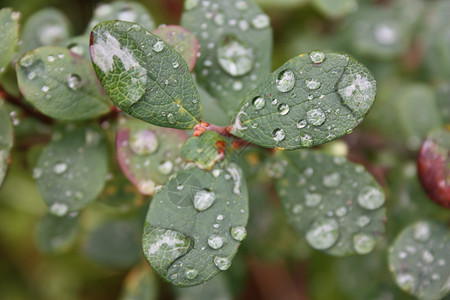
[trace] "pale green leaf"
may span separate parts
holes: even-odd
[[[324,14],[329,17],[335,18],[344,16],[348,14],[356,12],[358,8],[358,0],[312,0],[311,3],[316,7]]]
[[[13,128],[11,122],[10,117],[2,99],[0,99],[0,187],[1,187],[7,171],[11,148],[13,143]]]
[[[0,74],[3,73],[10,62],[19,39],[19,22],[18,24],[20,14],[16,12],[9,8],[5,8],[0,10],[0,28],[3,28],[0,32],[0,54],[1,52],[0,61]]]
[[[208,170],[212,169],[215,164],[219,161],[225,159],[225,149],[226,141],[217,133],[213,131],[206,131],[198,137],[195,136],[191,137],[186,141],[181,150],[181,156],[187,160],[195,163],[200,169],[204,169]]]
[[[197,286],[185,288],[175,288],[176,298],[178,300],[233,300],[232,295],[230,287],[228,285],[227,280],[224,274],[219,274],[206,283]]]

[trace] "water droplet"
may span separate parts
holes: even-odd
[[[255,108],[256,109],[260,110],[261,109],[265,106],[265,101],[263,97],[257,96],[259,97],[255,97],[252,101],[252,103]]]
[[[217,55],[219,64],[225,72],[232,76],[241,76],[249,72],[253,67],[253,63],[254,57],[252,48],[247,47],[241,42],[235,38],[230,36],[226,36],[222,42],[220,47],[218,47],[217,51]]]
[[[173,114],[172,113],[168,113],[167,116],[167,120],[168,118],[169,123],[173,124],[177,121],[176,120]]]
[[[232,226],[230,230],[231,237],[235,240],[239,241],[243,241],[247,235],[247,233],[245,227],[241,226]]]
[[[298,129],[302,129],[302,128],[306,127],[307,123],[307,121],[303,119],[299,121],[298,121],[296,125],[296,126]]]
[[[309,99],[307,100],[311,100],[314,99],[314,95],[310,94],[310,96],[309,94],[307,98]]]
[[[285,116],[284,115],[288,114],[288,113],[290,109],[288,104],[281,104],[278,106],[278,110],[280,114],[281,115]]]
[[[336,216],[340,217],[344,217],[347,213],[347,208],[345,206],[341,206],[343,207],[340,207],[337,209],[335,211]]]
[[[42,175],[43,172],[42,169],[38,168],[34,168],[33,171],[32,175],[33,179],[39,179]]]
[[[272,132],[273,138],[277,143],[283,140],[284,140],[285,136],[285,135],[284,131],[285,130],[277,128],[279,129],[276,129]]]
[[[415,278],[410,274],[408,273],[401,273],[396,277],[398,285],[403,289],[406,290],[411,290],[415,288],[416,282]]]
[[[434,256],[431,251],[427,250],[425,250],[422,255],[422,260],[427,263],[432,263],[434,260]]]
[[[165,229],[161,228],[154,228],[143,237],[148,241],[143,244],[144,252],[151,260],[156,261],[163,264],[168,266],[177,258],[181,256],[187,252],[191,246],[192,242],[190,238],[179,232],[172,230]]]
[[[225,20],[225,18],[223,14],[219,13],[215,15],[214,19],[214,23],[219,26],[222,26],[224,24]]]
[[[295,214],[301,214],[299,213],[303,212],[303,206],[301,204],[297,204],[293,207],[292,212]]]
[[[216,197],[215,193],[206,189],[202,189],[202,190],[197,191],[194,197],[193,202],[194,207],[199,211],[203,211],[209,208],[214,202],[216,198]]]
[[[217,222],[218,221],[222,221],[224,219],[224,215],[220,214],[216,217]]]
[[[26,54],[20,59],[19,63],[22,67],[26,68],[30,67],[33,63],[34,62],[34,58],[32,54]]]
[[[186,278],[191,279],[192,279],[196,278],[198,274],[198,270],[194,269],[189,269],[187,268],[185,272],[185,274]]]
[[[215,258],[214,256],[214,263],[220,270],[224,271],[228,269],[231,265],[231,261],[229,258],[225,257],[216,256]]]
[[[336,172],[326,175],[323,177],[323,184],[327,187],[336,187],[340,184],[341,178],[340,174]]]
[[[242,82],[240,81],[235,81],[233,84],[233,90],[238,91],[242,90],[243,86]]]
[[[240,1],[235,4],[235,5],[237,9],[242,10],[246,10],[248,8],[248,4],[244,1]]]
[[[223,238],[220,236],[216,234],[213,234],[208,237],[208,244],[211,248],[216,249],[218,249],[222,247],[223,245]]]
[[[370,186],[366,186],[368,187],[365,187],[359,192],[358,197],[358,202],[360,206],[366,209],[370,210],[374,210],[380,208],[384,203],[385,199],[384,194],[378,189]]]
[[[158,41],[153,45],[152,49],[154,49],[152,50],[158,53],[162,51],[164,48],[164,42],[162,41]]]
[[[428,240],[430,236],[430,229],[428,224],[423,222],[421,222],[414,226],[414,233],[413,235],[415,240],[422,242],[424,242]]]
[[[67,204],[63,203],[56,202],[54,203],[53,203],[49,209],[51,213],[57,216],[62,216],[66,215],[68,211],[68,207]]]
[[[78,74],[74,74],[70,73],[67,77],[67,83],[70,89],[74,90],[78,89],[81,85],[81,78]]]
[[[269,26],[270,22],[270,20],[268,16],[264,14],[260,14],[256,16],[251,22],[254,28],[259,29],[263,29]]]
[[[49,87],[47,85],[43,85],[45,86],[42,86],[41,90],[44,92],[48,92],[49,91]]]
[[[168,161],[161,162],[158,167],[159,172],[160,172],[165,175],[167,175],[171,173],[173,169],[173,163],[171,161],[167,160]]]
[[[300,137],[300,142],[301,146],[306,148],[309,147],[313,146],[313,140],[311,136],[307,134],[304,134],[306,135]]]
[[[153,131],[147,130],[138,130],[133,133],[130,138],[130,147],[133,152],[139,155],[148,155],[154,153],[157,149],[159,144],[158,139],[156,135]]]
[[[322,197],[320,194],[316,193],[307,193],[305,197],[306,199],[305,203],[307,207],[313,207],[318,206],[322,199]]]
[[[386,24],[379,24],[375,27],[374,32],[374,36],[377,42],[382,45],[390,45],[394,44],[397,39],[397,35],[396,28]]]
[[[323,124],[325,121],[325,114],[322,109],[318,108],[317,109],[313,109],[308,111],[307,113],[307,117],[308,123],[309,123],[315,126],[319,126]]]
[[[185,11],[186,10],[190,10],[194,8],[198,5],[199,1],[200,0],[186,0],[184,4]]]
[[[176,61],[172,63],[172,67],[175,69],[179,67],[179,63]]]
[[[322,63],[324,61],[325,57],[325,56],[324,52],[320,51],[314,51],[310,53],[310,58],[313,63]]]
[[[312,80],[308,80],[304,81],[306,82],[306,87],[312,90],[316,90],[316,89],[320,88],[321,84],[320,82],[315,80],[316,79],[310,79]]]
[[[54,62],[55,61],[55,57],[53,55],[49,55],[48,54],[47,59],[49,62]]]
[[[323,220],[316,221],[313,225],[308,231],[306,235],[306,239],[311,246],[316,249],[321,250],[327,249],[334,245],[338,239],[339,235],[339,226],[337,222],[333,219],[321,219]]]
[[[278,74],[277,81],[276,79],[277,89],[281,92],[287,92],[291,91],[294,87],[295,83],[295,76],[292,70],[284,70]]]
[[[140,193],[144,194],[145,195],[153,195],[155,191],[155,183],[151,180],[141,180],[140,182],[139,180],[137,187]]]
[[[66,171],[68,167],[66,163],[61,163],[63,162],[59,163],[58,163],[54,165],[53,170],[55,174],[62,174]]]
[[[366,254],[372,251],[375,245],[375,240],[372,236],[365,234],[360,233],[362,234],[357,234],[353,236],[353,244],[355,251],[359,254]]]

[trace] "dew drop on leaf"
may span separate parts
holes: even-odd
[[[300,137],[300,142],[303,148],[304,147],[311,147],[313,144],[313,140],[311,136],[307,134],[304,134],[306,135]]]
[[[310,58],[313,63],[321,63],[325,60],[325,56],[324,52],[320,51],[314,51],[310,53]]]
[[[292,70],[285,70],[281,72],[280,72],[278,76],[276,81],[277,89],[281,92],[287,92],[291,91],[294,87],[295,83],[295,76]]]
[[[74,74],[70,73],[67,78],[67,85],[73,90],[74,90],[78,89],[81,85],[81,78],[78,74]]]
[[[141,155],[148,155],[154,153],[157,149],[159,144],[158,139],[156,135],[153,131],[147,130],[140,130],[133,133],[130,139],[130,147],[132,151],[136,154]]]
[[[195,208],[199,211],[203,211],[209,208],[214,202],[216,198],[216,197],[215,193],[206,189],[202,189],[198,191],[197,191],[195,195],[194,194],[193,204]]]
[[[307,123],[308,122],[304,119],[300,120],[299,120],[296,125],[296,126],[298,129],[302,129],[302,128],[306,127]]]
[[[63,216],[67,214],[68,210],[68,206],[64,203],[63,203],[56,202],[52,204],[49,210],[50,210],[51,213],[57,216]]]
[[[231,237],[235,240],[239,241],[243,241],[247,235],[247,233],[245,227],[241,226],[232,226],[230,230]]]
[[[280,114],[280,115],[284,116],[284,115],[288,114],[288,113],[290,109],[288,104],[280,104],[278,108],[278,110]]]
[[[186,278],[191,279],[192,279],[196,278],[198,274],[198,270],[194,269],[186,269],[185,274]]]
[[[153,45],[152,49],[154,49],[152,50],[158,53],[162,51],[164,48],[164,42],[162,41],[158,41]]]
[[[222,69],[230,75],[235,77],[236,76],[241,76],[249,72],[253,68],[254,60],[253,50],[251,48],[247,47],[235,37],[228,36],[225,37],[217,51],[218,62]]]
[[[137,187],[140,192],[141,193],[145,195],[153,195],[155,191],[155,183],[151,180],[142,180],[138,182]]]
[[[259,29],[263,29],[269,26],[270,20],[268,16],[264,14],[260,14],[253,18],[251,22],[254,28]]]
[[[198,5],[199,1],[200,0],[186,0],[184,4],[185,11],[186,10],[190,10],[194,8]]]
[[[265,101],[263,97],[258,96],[253,99],[252,103],[255,108],[256,109],[260,110],[261,109],[265,106]]]
[[[62,174],[66,171],[68,167],[66,163],[61,163],[63,162],[59,163],[58,163],[54,165],[53,170],[55,174]]]
[[[358,195],[358,202],[360,206],[366,209],[370,210],[374,210],[379,208],[384,204],[385,198],[383,193],[379,190],[373,187],[369,186],[362,188]]]
[[[414,228],[414,239],[421,242],[424,242],[428,240],[430,236],[430,229],[427,223],[418,223]]]
[[[354,247],[355,251],[359,254],[366,254],[372,251],[375,245],[375,239],[371,236],[367,234],[363,234],[362,233],[354,235],[353,240]]]
[[[305,83],[306,83],[306,87],[310,89],[311,90],[315,90],[319,88],[320,88],[321,84],[320,82],[314,79],[310,79],[312,80],[306,80]]]
[[[307,117],[308,123],[309,123],[315,126],[319,126],[323,124],[324,123],[326,118],[325,115],[325,114],[322,109],[318,108],[317,109],[313,109],[308,111],[307,113]]]
[[[216,234],[213,234],[208,237],[208,245],[213,249],[218,249],[222,247],[223,245],[223,239],[220,235]]]
[[[325,186],[330,188],[339,186],[341,179],[340,173],[334,172],[333,173],[326,175],[323,178],[323,183]]]
[[[231,265],[231,261],[229,258],[225,257],[216,256],[215,258],[214,256],[214,263],[217,267],[218,268],[223,271],[227,270]]]
[[[321,200],[322,200],[322,196],[320,194],[316,193],[307,193],[305,197],[306,199],[305,203],[307,207],[314,207],[320,204]]]
[[[276,142],[280,142],[281,141],[285,138],[285,134],[283,129],[277,128],[279,129],[275,129],[272,134],[273,134],[273,138]]]
[[[321,219],[323,220],[316,221],[308,231],[306,235],[306,239],[311,246],[316,249],[321,250],[327,249],[334,245],[338,239],[339,235],[339,226],[337,222],[333,219]]]
[[[161,162],[158,167],[158,171],[163,174],[165,175],[169,175],[173,170],[173,164],[170,160],[166,160],[168,161]]]

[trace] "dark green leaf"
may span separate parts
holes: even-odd
[[[421,299],[425,299],[429,300],[440,299],[450,292],[450,268],[447,266],[450,261],[450,232],[447,226],[436,222],[428,221],[421,221],[407,227],[403,231],[397,238],[389,250],[389,267],[395,278],[397,285],[403,290]]]
[[[372,251],[376,243],[384,232],[385,211],[383,207],[385,200],[384,192],[370,174],[364,170],[363,166],[351,163],[342,157],[335,157],[317,152],[305,150],[294,152],[280,152],[277,161],[273,166],[276,183],[277,191],[282,201],[287,217],[297,231],[301,233],[309,244],[314,248],[336,256],[342,256],[356,254],[366,254]]]
[[[36,167],[33,171],[33,176],[37,181],[38,188],[43,199],[50,209],[50,213],[60,216],[64,215],[71,211],[76,211],[81,209],[86,206],[99,195],[103,188],[105,182],[107,171],[108,156],[105,138],[100,130],[93,126],[73,128],[69,125],[64,132],[55,134],[54,140],[47,145],[40,156]]]
[[[195,69],[198,81],[212,96],[218,99],[220,104],[226,112],[231,114],[239,103],[248,92],[257,87],[259,81],[268,75],[271,70],[272,36],[269,17],[263,13],[261,9],[251,1],[245,0],[231,3],[217,0],[205,2],[196,0],[185,1],[181,24],[193,32],[200,42],[201,54],[197,62]]]
[[[4,103],[2,99],[0,99],[0,188],[2,184],[5,177],[8,166],[8,161],[10,156],[10,152],[13,142],[13,128],[10,119],[10,117],[5,107]]]
[[[154,197],[149,209],[144,230],[143,241],[143,248],[145,256],[155,271],[166,280],[177,286],[192,286],[200,284],[208,280],[221,271],[228,269],[240,243],[245,237],[246,233],[245,228],[248,217],[248,198],[245,180],[239,167],[233,163],[228,164],[222,163],[209,172],[203,171],[195,167],[180,172],[175,176],[170,178]]]
[[[73,213],[72,214],[60,217],[49,214],[44,215],[38,222],[35,229],[35,239],[39,250],[44,253],[60,253],[69,249],[74,243],[80,230],[78,213]],[[75,216],[71,215],[75,214]]]
[[[193,136],[189,138],[183,146],[181,150],[181,156],[187,160],[193,162],[201,169],[208,170],[212,169],[215,164],[219,161],[225,159],[225,149],[226,141],[217,133],[213,131],[206,131],[198,137]]]
[[[95,71],[109,97],[118,107],[132,116],[155,125],[183,129],[193,128],[200,120],[202,115],[198,91],[197,91],[188,67],[180,54],[158,37],[136,24],[120,21],[102,22],[94,28],[91,35],[91,55]]]
[[[151,32],[160,37],[167,43],[175,49],[183,58],[189,67],[191,71],[193,70],[196,62],[199,51],[199,43],[197,39],[190,31],[183,27],[176,25],[171,25],[167,26],[161,26]]]
[[[1,52],[0,61],[0,73],[1,75],[10,62],[19,39],[19,20],[20,14],[16,12],[9,8],[5,8],[0,10],[0,28],[2,28],[0,35],[0,54]]]
[[[184,288],[175,288],[175,292],[177,295],[176,299],[179,300],[229,300],[233,299],[231,292],[224,274],[219,274],[206,283],[194,287]]]
[[[285,149],[291,149],[305,148],[331,141],[350,132],[361,122],[373,103],[375,97],[376,83],[370,71],[352,58],[346,55],[314,51],[307,55],[303,54],[290,60],[274,72],[251,93],[242,104],[233,121],[232,133],[239,137],[263,147]]]
[[[90,56],[89,45],[89,35],[82,35],[78,36],[72,37],[66,41],[61,45],[68,49],[72,52],[78,55],[83,57],[87,60],[89,61],[91,60]]]
[[[126,118],[121,118],[119,124],[116,137],[116,141],[117,159],[122,170],[127,177],[138,189],[143,195],[153,195],[156,186],[161,184],[172,174],[180,169],[182,161],[179,155],[181,147],[188,137],[186,133],[182,131],[154,126],[136,119]]]
[[[152,17],[145,6],[137,2],[131,1],[116,1],[111,3],[105,4],[101,4],[95,9],[94,14],[86,30],[86,34],[90,34],[91,30],[99,23],[105,21],[118,20],[137,23],[144,28],[148,30],[153,30],[155,26],[154,22]]]
[[[334,18],[339,17],[355,12],[358,8],[358,0],[311,0],[312,4],[315,6],[328,17],[332,17]]]
[[[50,46],[45,46],[34,50],[25,54],[19,61],[16,68],[19,87],[26,98],[30,102],[41,112],[51,117],[62,120],[80,120],[92,118],[107,113],[110,109],[108,100],[97,80],[90,64],[87,60],[82,57],[77,55],[65,48]]]
[[[41,46],[50,45],[58,45],[70,37],[69,21],[63,13],[54,8],[45,8],[33,14],[26,22],[23,29],[21,37],[20,53],[25,53]]]
[[[158,283],[154,274],[151,269],[146,266],[144,267],[140,266],[134,268],[130,271],[125,279],[124,285],[119,300],[154,300],[158,299]]]

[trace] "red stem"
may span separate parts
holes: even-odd
[[[197,136],[197,137],[204,133],[206,131],[213,131],[225,137],[229,137],[233,138],[233,140],[232,144],[233,148],[238,149],[249,146],[257,146],[254,144],[237,137],[231,133],[231,126],[226,126],[224,127],[211,124],[204,122],[200,122],[202,123],[198,124],[194,127],[194,131],[193,136]]]

